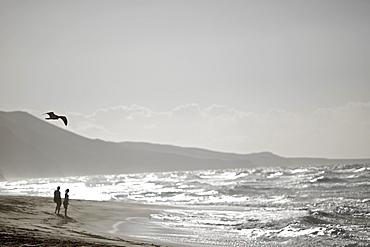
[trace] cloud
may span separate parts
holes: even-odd
[[[368,148],[370,144],[370,102],[365,103],[359,102],[349,102],[348,104],[334,108],[325,108],[319,109],[309,115],[304,116],[277,109],[273,109],[264,113],[245,112],[220,105],[213,105],[203,109],[198,104],[187,104],[181,105],[169,111],[157,112],[145,107],[136,105],[128,106],[121,106],[99,109],[91,114],[85,114],[73,112],[67,114],[70,120],[70,130],[86,137],[118,142],[125,141],[139,141],[205,148],[215,150],[228,152],[247,153],[265,151],[270,151],[283,156],[314,156],[339,158],[370,157],[370,152]]]
[[[319,140],[318,144],[325,152],[334,153],[338,155],[342,154],[342,157],[350,156],[355,157],[370,157],[370,154],[368,150],[370,143],[370,102],[365,103],[357,102],[350,102],[342,107],[320,109],[315,112],[313,118],[313,124],[317,132],[314,136]]]

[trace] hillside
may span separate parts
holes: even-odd
[[[174,146],[143,143],[134,143],[130,142],[116,143],[89,139],[55,126],[46,121],[41,120],[25,112],[0,112],[0,178],[12,179],[79,175],[110,174],[165,171],[233,168],[248,168],[266,166],[287,166],[296,165],[340,163],[340,160],[314,159],[305,159],[301,158],[291,159],[278,156],[268,152],[253,154],[240,154],[224,153],[194,148],[183,148]],[[369,162],[369,160],[361,160],[357,162]]]

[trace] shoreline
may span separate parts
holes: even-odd
[[[150,214],[157,213],[172,206],[154,205],[149,205],[121,202],[103,201],[71,200],[68,209],[68,217],[64,217],[64,210],[62,206],[60,215],[54,214],[55,204],[51,197],[18,196],[8,195],[0,195],[0,246],[22,246],[26,245],[49,246],[100,246],[104,247],[109,246],[140,246],[144,247],[179,246],[175,244],[149,241],[144,239],[139,239],[128,236],[113,234],[115,225],[126,221],[130,218],[149,218]]]

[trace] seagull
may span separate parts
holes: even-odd
[[[59,116],[55,114],[53,113],[55,112],[49,112],[47,113],[42,114],[44,115],[46,114],[50,116],[49,117],[44,119],[51,120],[55,120],[62,119],[65,125],[67,126],[68,121],[66,116]]]

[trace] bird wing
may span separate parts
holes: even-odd
[[[59,116],[59,119],[60,117],[63,121],[65,125],[66,127],[68,123],[67,117],[63,116]]]
[[[50,119],[51,118],[57,119],[59,117],[53,113],[55,112],[49,112],[47,113],[43,113],[49,115]]]

